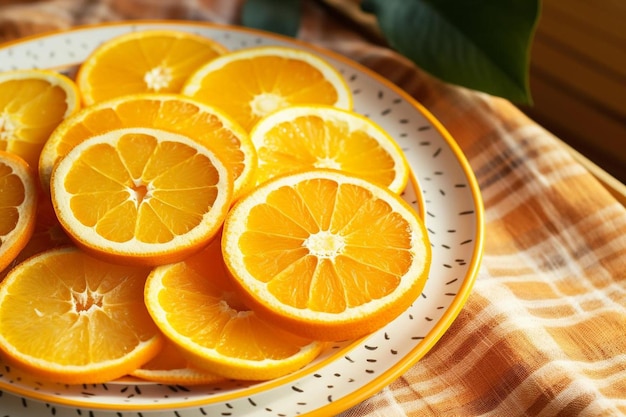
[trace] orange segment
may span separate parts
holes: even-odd
[[[186,357],[196,366],[228,378],[250,380],[263,380],[275,378],[297,370],[311,361],[320,353],[322,345],[286,332],[263,320],[243,305],[223,267],[220,242],[216,240],[202,252],[179,263],[157,267],[148,278],[145,291],[145,301],[151,315],[164,334],[179,347]]]
[[[232,175],[214,153],[197,142],[184,136],[156,129],[130,128],[111,131],[84,141],[71,150],[54,169],[51,182],[51,194],[56,214],[62,226],[81,247],[97,256],[111,261],[147,265],[154,265],[178,261],[199,250],[208,243],[219,230],[231,202],[233,186]]]
[[[224,110],[248,130],[262,117],[278,109],[294,104],[325,104],[347,109],[352,108],[352,96],[347,84],[339,72],[325,60],[313,53],[294,48],[271,46],[245,49],[225,54],[211,61],[200,68],[186,81],[182,90],[183,94],[208,102]]]
[[[245,295],[245,301],[261,316],[294,333],[320,340],[343,340],[363,336],[382,327],[411,305],[425,284],[430,266],[431,252],[425,228],[421,218],[396,194],[387,189],[354,176],[331,170],[314,170],[278,177],[263,184],[237,203],[231,210],[225,222],[222,241],[225,264]]]
[[[27,260],[11,271],[0,285],[0,350],[8,359],[37,376],[64,383],[94,383],[105,382],[123,376],[154,357],[160,349],[162,337],[146,311],[141,291],[149,269],[108,264],[90,257],[72,247],[48,251]]]
[[[36,181],[26,162],[17,156],[0,150],[0,272],[10,265],[27,244],[34,231],[36,220],[37,196]]]
[[[40,152],[50,134],[62,120],[78,110],[80,102],[78,89],[72,80],[56,72],[45,70],[17,70],[0,73],[0,149],[19,155],[33,168],[37,167]]]
[[[144,127],[161,129],[191,137],[218,153],[224,162],[230,167],[234,175],[235,199],[253,185],[252,177],[256,167],[256,153],[247,133],[236,123],[222,112],[210,106],[187,97],[171,94],[138,94],[118,98],[95,104],[82,110],[62,123],[52,134],[41,153],[39,164],[39,174],[44,190],[49,189],[50,175],[55,164],[76,145],[89,137],[101,134],[114,129],[136,127]]]
[[[258,159],[257,180],[258,184],[279,174],[317,168],[335,169],[354,174],[375,183],[388,187],[398,194],[407,186],[409,172],[409,165],[400,147],[383,129],[371,120],[357,113],[328,106],[312,105],[300,105],[281,109],[260,120],[251,131],[250,137],[257,151]]]
[[[81,91],[84,103],[88,105],[100,101],[127,94],[146,92],[179,92],[184,81],[199,67],[217,56],[228,52],[224,46],[213,40],[186,32],[170,30],[148,30],[130,33],[108,40],[90,54],[81,66],[77,75],[77,83]]]

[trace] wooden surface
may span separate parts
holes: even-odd
[[[597,0],[593,2],[586,0],[543,0],[541,17],[532,47],[530,79],[534,106],[522,108],[526,113],[624,184],[626,180],[626,2],[622,0]]]

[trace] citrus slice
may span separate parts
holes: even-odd
[[[0,285],[0,349],[11,362],[39,377],[64,383],[101,383],[124,376],[156,355],[163,341],[162,336],[152,321],[143,303],[142,288],[149,272],[148,268],[121,266],[100,261],[73,247],[47,251],[26,260],[11,271]]]
[[[354,174],[375,183],[388,187],[398,194],[406,187],[409,176],[409,165],[401,149],[390,135],[373,121],[355,112],[339,109],[331,106],[309,105],[300,105],[285,108],[277,111],[260,120],[251,131],[250,136],[257,151],[258,160],[257,179],[258,184],[279,174],[316,168],[331,168]]]
[[[222,264],[220,242],[216,239],[202,252],[179,263],[156,267],[147,279],[145,293],[145,303],[156,324],[166,336],[178,346],[186,357],[196,366],[228,378],[244,380],[266,380],[279,377],[299,369],[315,358],[321,352],[322,344],[290,334],[261,319],[242,304]]]
[[[194,367],[180,352],[174,343],[166,341],[161,350],[153,359],[130,373],[130,375],[144,380],[171,385],[190,385],[209,384],[223,382],[225,378],[216,374]]]
[[[244,193],[254,183],[252,178],[256,167],[256,152],[245,130],[221,111],[190,98],[174,94],[155,94],[148,93],[125,96],[95,104],[83,109],[63,122],[52,134],[41,152],[39,163],[39,175],[44,190],[48,190],[51,172],[55,164],[76,145],[89,137],[101,134],[114,129],[136,127],[144,127],[161,129],[191,137],[214,150],[231,169],[234,176],[234,199]]]
[[[121,35],[105,42],[91,53],[79,68],[76,80],[82,95],[83,102],[88,105],[111,98],[127,94],[145,92],[178,93],[186,79],[198,68],[214,58],[227,52],[226,48],[214,40],[182,31],[170,30],[146,30]]]
[[[34,230],[30,238],[24,247],[8,266],[4,270],[0,270],[0,280],[4,278],[9,271],[18,264],[32,256],[50,249],[71,245],[72,242],[64,232],[59,223],[50,200],[45,196],[40,195],[37,199]]]
[[[128,128],[115,130],[85,140],[71,150],[58,164],[52,174],[51,185],[51,197],[59,222],[75,242],[94,255],[107,260],[131,264],[154,265],[178,261],[203,248],[217,233],[230,206],[232,194],[232,175],[212,151],[188,137],[156,129],[140,128]]]
[[[182,93],[210,103],[224,110],[249,131],[258,119],[278,109],[295,104],[325,104],[347,109],[352,109],[352,95],[346,82],[341,75],[329,62],[313,53],[301,49],[279,46],[260,46],[227,53],[207,63],[191,75],[182,88]]]
[[[424,225],[420,217],[401,197],[387,189],[357,177],[336,171],[319,169],[281,176],[262,184],[234,206],[225,220],[222,241],[225,264],[245,296],[244,301],[263,318],[294,333],[319,340],[340,340],[357,338],[378,330],[408,308],[419,295],[427,279],[431,257],[431,250]]]
[[[36,181],[26,162],[16,155],[0,150],[0,272],[9,266],[27,244],[34,231],[36,220],[37,196]]]
[[[74,82],[67,77],[54,71],[44,70],[17,70],[13,71],[0,72],[0,149],[19,155],[30,165],[36,169],[41,149],[50,134],[62,120],[76,111],[80,106],[79,92]]]

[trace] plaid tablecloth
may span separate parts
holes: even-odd
[[[381,74],[413,96],[437,117],[459,144],[476,174],[484,200],[486,241],[483,261],[472,293],[457,319],[432,350],[405,374],[372,397],[344,412],[343,416],[533,416],[605,416],[626,415],[626,210],[544,129],[526,117],[508,101],[439,82],[390,49],[377,44],[321,3],[310,0],[302,2],[306,12],[298,38],[341,53]],[[80,24],[143,18],[162,18],[196,20],[238,24],[242,0],[56,0],[27,2],[0,0],[0,41]]]

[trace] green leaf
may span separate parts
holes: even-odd
[[[530,57],[530,48],[540,10],[540,0],[363,0],[361,6],[363,10],[375,14],[381,29],[391,46],[429,73],[445,81],[506,98],[517,103],[531,103],[531,98],[528,78]]]
[[[292,37],[296,36],[299,28],[300,22],[301,9],[300,0],[248,0],[244,3],[241,17],[243,25],[249,27],[272,32]]]

